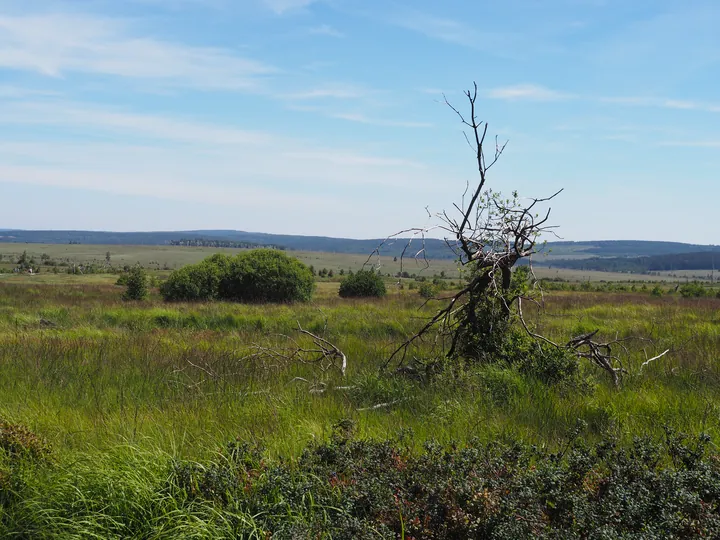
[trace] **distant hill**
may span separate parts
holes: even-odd
[[[316,236],[285,235],[229,230],[207,230],[139,232],[71,231],[40,231],[0,229],[0,242],[22,243],[65,244],[71,243],[119,245],[170,245],[174,243],[205,245],[271,246],[293,250],[356,254],[369,254],[381,244],[384,239],[368,239],[362,240]],[[572,259],[575,264],[579,259],[588,260],[610,258],[650,257],[664,255],[709,252],[720,252],[720,246],[710,246],[670,242],[648,241],[620,241],[550,242],[542,249],[549,257],[538,257],[536,262],[560,266],[558,260]],[[449,259],[455,257],[443,239],[425,239],[426,257],[433,259]],[[383,255],[399,256],[406,244],[407,239],[396,239],[385,244],[382,250]],[[420,241],[416,239],[407,254],[412,257],[420,247]]]
[[[382,243],[384,239],[373,239],[361,240],[315,236],[283,235],[227,230],[139,232],[71,231],[39,231],[0,229],[0,242],[19,243],[64,244],[150,245],[169,245],[181,242],[188,244],[193,240],[206,245],[231,243],[258,246],[271,246],[289,250],[310,251],[355,254],[370,254]],[[437,239],[427,239],[425,243],[426,257],[433,259],[453,259],[453,254],[444,241]],[[381,250],[383,255],[400,256],[408,239],[396,239],[386,243]],[[411,249],[405,255],[414,256],[421,246],[420,240],[413,240]]]
[[[653,256],[673,254],[720,251],[720,245],[702,245],[673,242],[651,241],[615,240],[607,241],[591,241],[573,242],[567,241],[549,242],[544,250],[555,258],[570,257],[576,258],[607,257],[634,257]]]
[[[540,265],[551,265],[555,267],[583,270],[638,273],[689,270],[708,270],[720,267],[720,248],[712,251],[707,251],[687,253],[679,253],[639,257],[619,257],[603,258],[597,257],[582,259],[558,259],[550,261],[539,261]]]

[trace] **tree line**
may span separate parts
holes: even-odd
[[[535,263],[547,266],[592,271],[642,273],[653,272],[687,270],[709,270],[720,264],[720,254],[711,252],[696,252],[694,253],[680,253],[663,255],[636,257],[618,257],[606,258],[596,257],[585,259],[566,259],[551,261],[540,261]]]
[[[252,242],[224,240],[200,238],[184,238],[177,240],[170,240],[169,245],[174,246],[197,247],[228,248],[248,249],[263,248],[282,250],[286,249],[284,246],[268,244],[260,244]]]

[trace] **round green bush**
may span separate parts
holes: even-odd
[[[372,270],[361,270],[347,277],[340,283],[339,295],[344,298],[349,297],[383,297],[386,293],[386,287],[381,277]]]
[[[310,269],[298,260],[276,250],[266,249],[258,249],[232,257],[220,254],[214,255],[197,264],[184,267],[174,272],[161,287],[160,292],[167,301],[199,301],[226,300],[242,302],[290,302],[310,300],[315,285]]]
[[[420,296],[426,299],[430,299],[436,295],[436,287],[433,283],[425,282],[420,285],[419,292]]]
[[[208,301],[218,299],[220,295],[220,283],[227,275],[233,258],[222,254],[216,254],[207,258],[198,264],[185,266],[173,272],[161,286],[160,291],[166,301]]]
[[[258,249],[237,256],[232,260],[225,278],[220,282],[220,298],[243,302],[302,302],[311,300],[315,285],[312,273],[308,267],[298,260],[280,251],[269,249]]]

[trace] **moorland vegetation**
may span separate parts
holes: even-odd
[[[457,220],[443,213],[445,230],[453,234],[462,280],[421,281],[420,291],[404,287],[402,278],[382,278],[375,265],[330,282],[282,251],[260,249],[231,256],[218,254],[166,276],[131,267],[120,285],[79,282],[63,285],[0,280],[0,536],[10,538],[599,538],[720,537],[720,455],[713,443],[720,435],[720,299],[687,287],[621,290],[573,284],[576,290],[542,290],[530,267],[515,264],[535,253],[549,213],[535,213],[535,206],[551,200],[504,197],[485,189],[485,175],[503,150],[486,162],[482,147],[487,125],[475,120],[475,95],[468,93],[472,115],[462,119],[476,142],[480,180]]]

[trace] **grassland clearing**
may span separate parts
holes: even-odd
[[[599,444],[611,437],[627,448],[638,435],[665,441],[665,426],[682,432],[720,437],[720,298],[684,299],[672,294],[657,298],[646,293],[551,292],[545,295],[546,312],[537,329],[555,341],[597,329],[606,337],[634,337],[623,356],[628,373],[618,390],[603,372],[590,364],[581,364],[581,386],[552,385],[517,369],[494,365],[459,367],[431,376],[410,377],[381,373],[379,368],[393,347],[421,324],[434,308],[413,290],[390,285],[388,297],[374,300],[339,299],[337,281],[320,281],[311,304],[243,305],[230,303],[170,304],[162,302],[155,290],[147,302],[123,302],[114,275],[40,275],[5,276],[0,285],[0,421],[29,428],[52,447],[52,465],[29,464],[0,451],[0,511],[0,532],[7,536],[64,536],[229,537],[282,529],[278,523],[295,523],[303,531],[319,518],[305,506],[291,516],[253,514],[249,506],[270,504],[262,493],[232,511],[208,494],[192,500],[184,498],[212,467],[233,478],[241,471],[225,469],[227,444],[235,440],[245,448],[264,448],[262,463],[280,463],[291,476],[301,471],[308,448],[336,443],[337,425],[351,425],[359,453],[380,451],[367,441],[402,441],[402,447],[403,460],[423,459],[428,442],[443,448],[478,447],[495,442],[533,444],[549,453],[564,449],[580,421],[583,444]],[[278,356],[257,355],[259,348],[279,350],[297,336],[298,324],[337,345],[348,357],[347,374]],[[438,353],[430,342],[411,351],[417,358],[434,359]],[[173,496],[161,490],[170,473],[174,483],[192,482]],[[256,462],[257,482],[282,482]],[[669,354],[641,368],[643,362],[668,348]],[[345,511],[325,510],[325,514],[344,521]],[[385,537],[400,522],[387,518],[395,524],[372,537]],[[327,487],[321,483],[312,488],[319,498]]]
[[[140,246],[57,244],[32,244],[0,243],[0,269],[10,272],[23,251],[40,262],[43,253],[54,260],[78,264],[94,263],[104,265],[106,254],[110,253],[112,266],[121,268],[126,265],[140,264],[163,277],[171,270],[189,264],[194,264],[215,253],[236,254],[242,250],[195,247],[169,246]],[[701,280],[707,280],[707,272],[697,271],[687,271],[675,273],[664,273],[660,276],[611,272],[586,271],[539,266],[534,270],[538,278],[555,279],[573,282],[599,282],[604,281],[616,283],[649,282],[672,283],[696,277]],[[334,272],[336,279],[340,279],[339,271],[358,271],[368,262],[368,255],[301,251],[287,251],[289,255],[296,257],[306,264],[311,265],[318,271],[325,268]],[[442,273],[449,279],[457,279],[459,274],[456,262],[449,260],[417,260],[410,258],[403,262],[402,271],[431,278]],[[71,283],[79,281],[70,275],[55,277],[50,267],[43,267],[39,276],[0,274],[0,279],[16,282],[53,283]],[[381,273],[394,276],[401,271],[400,262],[391,257],[381,257],[370,262],[380,264]],[[109,284],[113,278],[96,275],[92,279]],[[60,268],[61,274],[66,269]],[[80,277],[79,282],[86,281]]]

